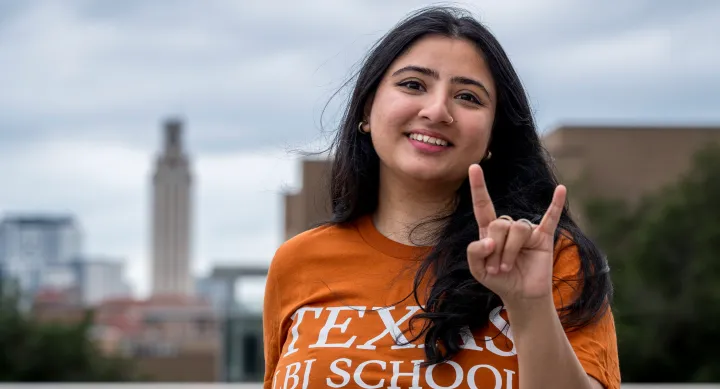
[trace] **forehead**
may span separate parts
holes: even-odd
[[[420,66],[430,68],[438,72],[441,78],[461,76],[479,79],[483,81],[491,81],[492,77],[483,55],[475,44],[465,39],[452,38],[440,36],[427,36],[414,43],[409,50],[395,60],[389,69],[389,74],[400,68],[410,65]]]

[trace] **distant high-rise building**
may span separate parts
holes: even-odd
[[[192,201],[191,196],[192,178],[189,166],[189,160],[182,147],[182,122],[175,120],[168,120],[164,127],[164,150],[158,158],[153,179],[152,212],[152,294],[157,295],[193,295],[193,281],[190,271],[191,231],[192,222],[191,217]]]
[[[132,293],[130,288],[124,278],[124,261],[113,258],[108,258],[97,257],[93,258],[85,258],[72,264],[73,276],[73,286],[78,290],[81,303],[86,306],[94,306],[108,299],[123,298],[130,297]]]
[[[22,293],[32,295],[48,283],[52,284],[59,281],[64,276],[49,269],[60,269],[76,259],[81,253],[82,234],[74,218],[70,216],[24,215],[7,216],[0,223],[0,273],[5,278],[14,279]]]

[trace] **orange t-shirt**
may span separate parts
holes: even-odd
[[[376,230],[370,217],[363,217],[349,227],[324,226],[303,233],[284,243],[278,250],[269,269],[264,305],[265,389],[348,388],[449,388],[506,389],[518,387],[518,362],[507,314],[498,307],[489,314],[487,327],[463,337],[463,349],[451,362],[425,367],[418,364],[426,359],[421,339],[408,345],[406,335],[410,317],[421,309],[413,297],[405,299],[411,291],[417,263],[418,248],[401,244],[385,237]],[[613,314],[609,311],[600,321],[579,331],[568,333],[569,339],[585,371],[610,389],[619,389],[620,379]],[[557,244],[554,275],[565,279],[574,277],[579,267],[579,258],[575,245]],[[558,282],[554,301],[559,304],[562,298],[566,304],[573,292],[572,284]]]

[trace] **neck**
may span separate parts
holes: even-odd
[[[379,232],[390,239],[403,244],[414,246],[423,246],[432,245],[434,236],[432,235],[443,222],[433,220],[439,217],[446,216],[452,212],[455,198],[456,189],[450,185],[441,185],[430,182],[420,182],[395,176],[381,168],[380,175],[378,206],[373,216],[374,225]]]

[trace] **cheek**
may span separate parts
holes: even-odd
[[[463,138],[468,141],[463,143],[467,145],[465,153],[473,161],[477,160],[478,161],[482,159],[486,152],[489,142],[492,129],[492,120],[484,119],[486,120],[481,120],[482,125],[470,127],[463,129],[464,134]]]
[[[399,93],[384,93],[376,98],[373,104],[370,118],[371,126],[383,132],[390,131],[403,131],[405,126],[414,118],[419,110],[415,101],[407,96]]]

